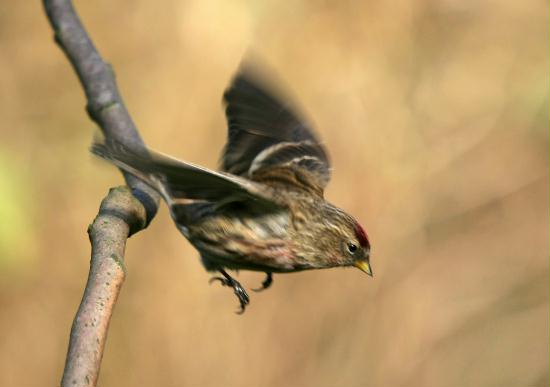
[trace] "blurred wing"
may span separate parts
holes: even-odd
[[[275,97],[257,79],[247,72],[240,72],[224,95],[228,125],[228,140],[222,155],[222,170],[269,184],[271,175],[275,180],[284,180],[288,183],[303,186],[299,181],[304,180],[317,191],[322,192],[330,178],[330,167],[327,153],[316,137],[312,129],[285,104]]]
[[[261,189],[261,184],[236,176],[214,171],[203,167],[179,160],[151,151],[139,153],[131,150],[118,143],[109,141],[104,144],[94,143],[91,149],[92,153],[111,162],[118,167],[136,176],[155,189],[167,200],[180,198],[224,202],[242,199],[262,199],[272,201],[266,192]]]

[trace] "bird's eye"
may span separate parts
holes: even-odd
[[[347,247],[349,252],[352,254],[354,254],[357,250],[358,249],[357,245],[356,245],[352,243],[348,243]]]

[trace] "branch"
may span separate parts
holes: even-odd
[[[112,189],[102,203],[98,215],[88,231],[92,245],[91,265],[88,279],[81,304],[73,322],[65,368],[62,380],[62,386],[96,386],[111,315],[125,276],[123,260],[125,243],[129,236],[145,228],[154,217],[158,209],[159,196],[155,191],[140,180],[130,174],[123,172],[125,180],[131,191],[127,188]],[[54,32],[55,40],[70,61],[79,78],[87,99],[86,109],[91,119],[99,125],[106,139],[112,139],[133,150],[145,152],[146,148],[120,96],[111,67],[103,61],[80,21],[70,0],[43,0],[45,10]]]
[[[145,210],[139,201],[135,198],[127,187],[118,187],[110,190],[108,195],[102,202],[97,216],[88,229],[92,250],[89,276],[81,303],[72,326],[66,364],[61,384],[63,386],[95,386],[97,382],[110,319],[120,290],[125,278],[124,253],[126,241],[130,231],[130,224],[138,224],[145,225],[146,217]]]
[[[145,146],[125,106],[119,93],[111,66],[102,59],[80,21],[74,9],[70,0],[43,0],[45,10],[54,32],[54,37],[56,42],[67,56],[79,78],[86,95],[87,101],[86,109],[91,119],[97,123],[106,137],[117,141],[129,149],[140,151],[145,151]],[[159,196],[155,191],[133,175],[123,172],[126,182],[140,202],[144,205],[147,212],[147,224],[152,220],[158,208]]]

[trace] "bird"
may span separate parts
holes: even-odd
[[[217,273],[210,280],[232,288],[241,306],[237,313],[243,313],[250,301],[247,291],[227,270],[244,270],[264,272],[266,277],[257,291],[270,288],[274,274],[338,267],[355,267],[373,277],[370,261],[371,245],[366,231],[356,219],[324,198],[324,191],[331,177],[331,167],[327,150],[312,127],[297,111],[288,98],[284,98],[257,72],[241,67],[222,96],[228,128],[226,143],[222,151],[219,170],[215,170],[177,159],[149,149],[132,149],[110,138],[95,140],[90,152],[140,179],[158,192],[169,208],[172,219],[181,233],[198,250],[202,264],[208,272]]]

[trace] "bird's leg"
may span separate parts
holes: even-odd
[[[219,271],[223,277],[218,276],[210,279],[210,283],[217,280],[221,282],[223,286],[229,286],[233,288],[235,294],[239,300],[241,309],[236,313],[240,314],[244,313],[246,307],[249,303],[249,297],[247,293],[240,283],[234,279],[224,270],[220,269]]]
[[[273,277],[271,272],[266,272],[266,277],[262,283],[262,286],[259,288],[252,289],[252,290],[257,292],[262,291],[270,287],[273,281]]]

